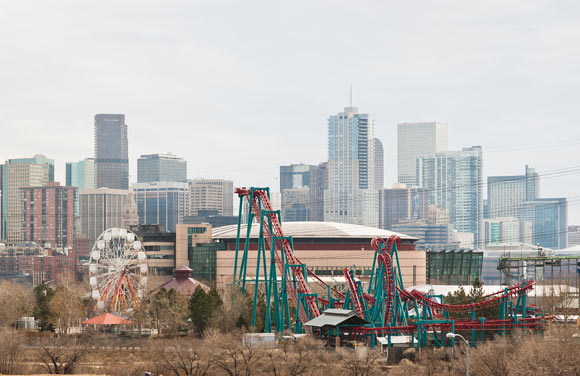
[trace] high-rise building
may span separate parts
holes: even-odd
[[[45,186],[50,182],[54,181],[54,161],[42,155],[36,155],[32,158],[12,159],[7,160],[2,169],[2,234],[1,238],[10,244],[18,243],[24,240],[24,235],[22,231],[23,215],[23,205],[20,188],[32,186]]]
[[[74,225],[75,187],[62,186],[57,182],[49,182],[47,186],[33,187],[24,187],[20,189],[23,203],[23,232],[25,241],[32,241],[45,246],[62,248],[67,247],[73,247],[74,243]]]
[[[187,182],[187,162],[182,158],[169,154],[151,154],[149,155],[142,155],[137,162],[137,179],[138,183],[143,183],[159,181],[164,181]]]
[[[283,222],[309,221],[310,215],[310,205],[309,201],[310,197],[310,189],[307,187],[299,187],[297,188],[291,188],[285,189],[281,192],[282,204],[282,208],[281,213]]]
[[[325,192],[324,221],[365,225],[374,227],[378,226],[378,195],[375,183],[374,118],[368,114],[359,114],[356,107],[346,107],[343,112],[330,116],[328,120],[328,188]]]
[[[305,221],[309,220],[311,207],[310,198],[310,186],[312,178],[311,176],[313,172],[318,166],[301,164],[295,164],[287,166],[280,166],[280,183],[281,205],[281,215],[283,221]]]
[[[519,242],[528,244],[532,244],[532,222],[510,217],[505,218],[484,219],[484,238],[485,245],[493,243],[510,243]]]
[[[94,121],[94,142],[95,162],[96,184],[97,188],[103,187],[113,189],[128,189],[129,181],[128,143],[127,130],[127,126],[125,123],[125,115],[121,114],[96,114]]]
[[[324,191],[328,189],[328,162],[323,162],[316,166],[311,166],[310,173],[309,202],[310,202],[309,215],[309,221],[324,221]]]
[[[66,186],[72,187],[76,187],[80,189],[95,189],[95,158],[85,158],[84,160],[77,162],[66,162]]]
[[[532,233],[533,245],[555,249],[562,249],[567,247],[567,232],[568,228],[567,219],[567,208],[568,204],[566,198],[539,198],[535,200],[523,202],[518,208],[517,218],[532,222]]]
[[[533,201],[539,197],[539,177],[535,170],[526,166],[524,175],[502,176],[489,176],[487,180],[488,201],[488,214],[489,218],[516,217],[519,207],[526,201]]]
[[[66,162],[66,186],[73,187],[80,189],[92,189],[96,188],[95,179],[95,158],[85,158],[84,160],[77,162]],[[79,218],[80,212],[78,194],[78,190],[75,190],[75,212],[76,220],[75,229],[80,228]]]
[[[424,250],[439,251],[452,249],[456,249],[458,246],[452,243],[453,230],[453,226],[448,224],[435,224],[425,220],[405,220],[392,226],[392,231],[415,237],[419,239],[415,244],[417,250]]]
[[[407,188],[405,184],[395,184],[392,189],[386,188],[379,189],[379,228],[384,229],[391,230],[395,224],[399,223],[405,220],[415,220],[427,218],[428,210],[427,192],[421,188]]]
[[[101,188],[95,189],[83,189],[79,190],[80,214],[80,232],[88,236],[89,244],[91,248],[98,237],[105,229],[116,227],[121,227],[123,220],[123,208],[128,198],[129,190],[124,190]]]
[[[280,166],[280,192],[282,192],[286,189],[299,188],[306,187],[310,187],[311,168],[316,167],[311,165],[301,164],[294,164],[286,166]]]
[[[448,128],[447,124],[435,122],[420,122],[418,123],[402,123],[398,124],[397,139],[398,148],[397,152],[398,158],[398,182],[412,186],[417,185],[416,178],[416,158],[423,155],[432,155],[436,153],[446,152],[448,149]]]
[[[139,223],[143,225],[161,224],[166,231],[173,232],[177,224],[183,223],[183,217],[187,214],[188,182],[171,182],[136,183],[132,185],[139,214]]]
[[[539,174],[534,170],[536,169],[530,168],[527,164],[525,167],[525,172],[524,176],[526,180],[526,201],[532,201],[540,197],[541,190],[540,189],[540,183]]]
[[[382,142],[378,138],[374,138],[375,154],[375,186],[378,191],[384,187],[384,150]]]
[[[233,216],[233,181],[220,179],[207,179],[198,178],[189,181],[189,215],[196,216],[200,210],[216,210],[221,216]]]
[[[460,151],[450,151],[429,156],[419,156],[416,161],[417,181],[418,185],[428,191],[429,204],[449,210],[450,220],[458,232],[474,233],[474,248],[480,247],[482,239],[482,223],[483,217],[482,194],[482,150],[480,146],[474,146],[470,148],[464,148]]]

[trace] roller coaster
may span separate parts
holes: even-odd
[[[343,269],[347,289],[345,293],[326,283],[295,256],[292,237],[285,236],[281,223],[281,211],[273,209],[269,199],[269,188],[236,188],[236,193],[240,199],[233,282],[245,294],[249,285],[253,284],[252,326],[255,326],[260,285],[265,293],[265,331],[281,333],[288,331],[332,337],[346,337],[367,343],[374,347],[377,340],[391,347],[395,338],[397,343],[406,342],[410,347],[449,346],[453,344],[453,339],[446,339],[446,332],[471,332],[471,343],[483,342],[490,331],[500,336],[513,331],[530,332],[543,335],[546,322],[541,312],[527,305],[527,295],[534,287],[534,281],[528,281],[505,288],[469,304],[453,305],[445,304],[442,295],[431,295],[415,290],[409,291],[404,288],[398,253],[400,238],[392,236],[387,239],[376,238],[370,243],[375,252],[368,288],[364,291],[362,283],[355,280],[355,270]],[[307,322],[318,317],[330,308],[353,311],[359,319],[357,324],[331,326],[322,328],[309,326]],[[247,275],[250,234],[254,219],[259,227],[259,233],[255,274],[252,279]],[[478,318],[478,311],[499,306],[499,314],[497,319]],[[241,239],[243,206],[247,208],[246,236]],[[244,243],[240,262],[239,252],[242,239]],[[466,317],[471,318],[453,318],[453,314]]]

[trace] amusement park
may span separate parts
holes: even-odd
[[[527,304],[527,294],[534,289],[534,281],[526,281],[480,297],[478,301],[467,304],[446,304],[443,296],[426,294],[416,290],[406,290],[403,283],[398,251],[400,239],[396,234],[387,239],[373,238],[371,246],[375,252],[369,281],[365,289],[360,281],[355,281],[356,269],[342,269],[347,288],[345,293],[326,283],[294,255],[293,238],[285,236],[280,219],[280,212],[272,209],[268,188],[242,188],[235,191],[240,196],[240,212],[245,200],[251,209],[248,215],[245,239],[249,239],[252,223],[259,228],[259,234],[256,268],[251,282],[247,277],[248,252],[249,242],[245,242],[241,258],[238,254],[241,228],[239,224],[234,271],[234,286],[239,286],[244,294],[248,288],[253,288],[252,324],[255,324],[258,290],[265,291],[266,306],[265,331],[275,333],[292,332],[296,334],[305,333],[324,338],[336,338],[337,345],[343,340],[359,341],[371,347],[407,346],[411,348],[453,346],[455,332],[468,333],[472,345],[483,342],[493,334],[501,336],[507,333],[519,332],[543,336],[546,324],[544,312]],[[478,312],[498,307],[498,318],[483,318]]]
[[[367,370],[398,372],[425,372],[436,363],[439,371],[469,372],[470,350],[475,364],[481,364],[485,352],[506,351],[506,346],[544,346],[555,343],[576,346],[577,334],[573,305],[567,310],[546,310],[546,304],[538,305],[535,280],[523,280],[501,286],[492,292],[476,279],[468,294],[460,287],[445,293],[435,289],[443,286],[411,284],[417,281],[414,254],[412,236],[380,230],[340,227],[369,240],[366,244],[345,237],[344,242],[355,242],[348,249],[347,262],[358,261],[359,266],[334,266],[330,272],[320,264],[320,257],[314,257],[303,249],[316,249],[312,235],[322,239],[337,235],[312,222],[288,225],[294,236],[285,232],[280,210],[273,209],[268,188],[251,187],[234,190],[239,199],[238,224],[217,229],[213,243],[221,253],[215,263],[227,264],[220,286],[215,278],[196,279],[192,269],[185,265],[175,268],[172,279],[160,279],[153,256],[160,242],[151,241],[151,234],[136,228],[108,228],[97,237],[84,264],[87,275],[75,294],[70,286],[52,288],[44,283],[36,288],[35,319],[24,317],[17,324],[43,349],[48,371],[56,372],[66,363],[55,349],[88,361],[88,346],[103,351],[118,348],[115,362],[120,354],[137,354],[158,359],[151,353],[162,347],[164,355],[157,360],[158,373],[188,374],[177,369],[176,362],[185,362],[191,367],[206,366],[216,374],[259,353],[262,357],[308,364],[309,375],[331,365],[317,364],[330,355],[342,371],[350,369],[352,364]],[[245,370],[267,375],[268,366],[257,360],[255,366],[245,362]],[[197,234],[205,235],[206,227],[195,225],[187,230],[190,241]],[[238,353],[228,360],[218,358],[231,351],[231,345]],[[504,266],[513,259],[503,258],[497,270],[512,269]],[[226,268],[231,271],[230,282],[223,282]],[[334,257],[344,265],[341,254],[334,251]],[[557,313],[566,315],[562,324]],[[310,357],[303,358],[303,351],[310,352]],[[333,258],[326,255],[324,263]]]

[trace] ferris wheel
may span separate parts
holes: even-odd
[[[89,281],[91,289],[91,298],[97,301],[95,309],[106,310],[113,312],[128,312],[140,304],[146,288],[148,272],[147,258],[142,243],[134,233],[128,230],[119,228],[111,228],[106,230],[99,236],[90,253],[89,270]]]

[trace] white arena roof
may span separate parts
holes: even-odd
[[[330,222],[320,222],[313,221],[309,222],[284,222],[282,226],[285,236],[291,236],[294,238],[334,238],[371,239],[378,236],[379,237],[387,238],[393,235],[398,235],[401,239],[413,242],[418,240],[418,238],[386,230],[370,227],[358,225]],[[235,239],[237,236],[237,225],[230,225],[212,229],[212,237],[215,239]],[[252,224],[250,238],[257,238],[259,234],[259,223]],[[246,233],[246,224],[241,225],[240,237],[245,239]]]

